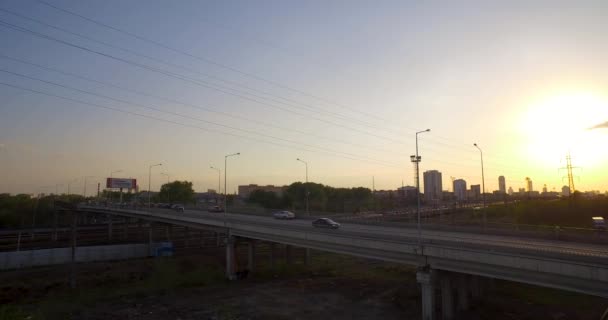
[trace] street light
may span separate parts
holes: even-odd
[[[160,163],[158,164],[150,165],[149,168],[149,178],[148,199],[148,206],[150,210],[151,208],[151,171],[152,167],[158,166],[162,166],[162,163]]]
[[[481,161],[482,181],[482,189],[483,209],[484,207],[483,214],[483,227],[485,231],[486,225],[486,208],[485,189],[485,180],[484,173],[483,156],[483,152],[481,148],[476,144],[478,143],[474,143],[474,146],[480,151]]]
[[[299,158],[296,159],[296,160],[305,164],[306,174],[306,181],[305,194],[306,208],[306,212],[308,216],[310,216],[309,207],[309,200],[308,181],[308,166],[307,162]]]
[[[92,178],[95,176],[85,176],[84,179],[83,197],[86,198],[86,194],[87,180],[88,178]]]
[[[232,154],[230,154],[225,156],[225,162],[224,175],[225,179],[224,184],[224,225],[226,225],[226,221],[227,205],[227,161],[228,157],[240,155],[240,152]]]
[[[209,166],[211,167],[209,168],[218,172],[218,186],[217,193],[220,194],[221,194],[221,169],[217,168],[213,166]],[[220,205],[219,204],[218,198],[216,198],[216,204]]]
[[[431,132],[430,128],[425,130],[416,132],[415,137],[416,135],[416,154],[411,156],[411,162],[415,163],[416,169],[416,178],[417,200],[417,218],[418,240],[418,245],[421,246],[421,229],[420,196],[420,192],[419,169],[419,164],[421,161],[421,157],[418,153],[418,136],[420,133]]]

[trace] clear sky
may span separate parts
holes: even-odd
[[[414,173],[410,155],[415,153],[415,132],[429,128],[433,131],[420,135],[421,171],[433,169],[443,172],[444,190],[451,190],[450,177],[466,179],[469,185],[481,182],[479,151],[472,146],[476,141],[484,152],[487,191],[496,190],[498,175],[506,176],[508,187],[521,188],[529,176],[538,191],[545,183],[550,190],[564,186],[565,154],[572,153],[577,190],[608,190],[608,129],[586,130],[608,120],[608,2],[604,1],[215,1],[51,1],[57,9],[35,0],[0,1],[0,192],[53,192],[56,186],[63,193],[69,181],[75,193],[82,190],[84,176],[90,176],[88,190],[118,169],[116,176],[137,178],[142,190],[147,189],[149,164],[164,163],[152,171],[152,189],[156,191],[167,178],[194,181],[197,192],[217,187],[217,174],[210,166],[224,167],[224,155],[240,151],[241,155],[228,160],[228,192],[233,192],[238,184],[286,184],[304,180],[304,165],[295,159],[300,157],[309,163],[309,180],[334,186],[372,186],[372,176],[377,189],[394,189],[402,184],[413,185]]]

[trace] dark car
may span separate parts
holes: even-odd
[[[224,212],[224,209],[222,207],[218,206],[212,206],[208,208],[208,212],[218,213],[223,212]]]
[[[326,228],[338,229],[340,226],[340,224],[328,218],[320,218],[318,219],[313,221],[312,223],[313,227]]]

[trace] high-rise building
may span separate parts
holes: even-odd
[[[441,200],[442,196],[442,175],[440,171],[434,170],[430,170],[423,173],[424,187],[424,195],[426,200]]]
[[[481,194],[481,187],[478,183],[478,185],[472,185],[470,186],[472,195],[475,199],[479,199]]]
[[[509,187],[508,192],[509,195],[513,195],[514,192],[512,187]]]
[[[506,181],[504,176],[499,176],[498,180],[499,184],[499,193],[501,194],[505,194],[506,192]]]
[[[545,183],[542,190],[545,195],[548,191],[546,184]]]
[[[532,180],[528,177],[525,178],[526,182],[526,192],[531,192],[533,191],[533,187]]]
[[[457,201],[462,201],[466,200],[467,186],[466,181],[462,179],[458,179],[453,181],[453,185],[454,195]]]

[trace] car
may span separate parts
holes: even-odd
[[[175,204],[171,206],[171,210],[172,209],[177,212],[184,212],[185,209],[183,205],[177,204]]]
[[[313,227],[324,228],[338,229],[340,226],[340,224],[328,218],[320,218],[318,219],[313,221],[312,224]]]
[[[275,219],[293,219],[295,218],[295,214],[294,213],[289,211],[284,210],[282,211],[278,211],[272,214]]]
[[[222,207],[215,205],[217,206],[212,206],[208,208],[208,212],[224,212],[224,209]]]
[[[592,217],[593,228],[597,230],[605,231],[606,230],[606,226],[605,219],[602,217]]]

